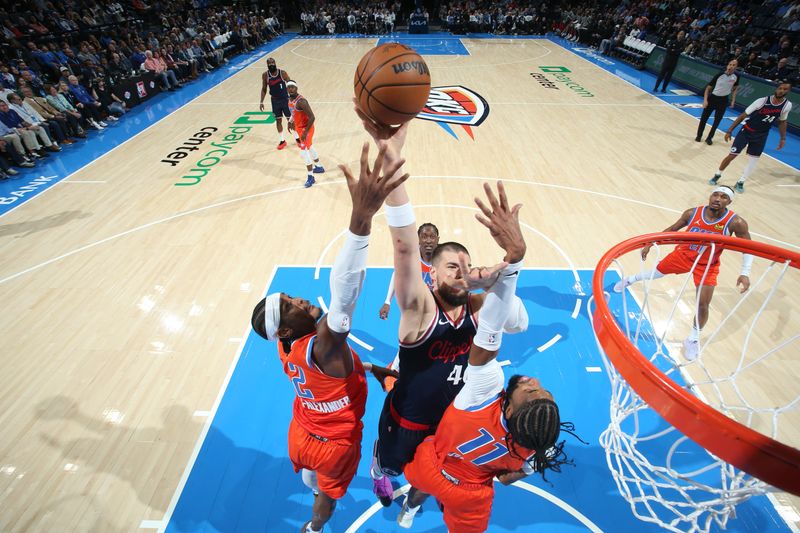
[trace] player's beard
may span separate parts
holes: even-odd
[[[445,284],[440,284],[437,290],[437,294],[443,301],[452,306],[460,306],[466,304],[469,296],[469,292],[462,289],[455,289]]]
[[[271,74],[275,74],[277,71],[277,66],[269,66],[268,69]]]

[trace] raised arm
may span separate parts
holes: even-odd
[[[386,199],[386,216],[393,243],[394,269],[394,288],[396,300],[401,311],[400,334],[401,340],[414,340],[425,317],[427,300],[429,307],[428,311],[432,312],[434,304],[433,298],[420,275],[419,260],[419,243],[413,210],[405,187],[401,185],[393,190]],[[356,106],[356,111],[362,122],[366,131],[378,142],[384,141],[388,143],[386,161],[394,164],[401,160],[401,151],[404,144],[409,123],[394,128],[376,124],[370,119]],[[402,172],[402,167],[398,167],[397,172]]]
[[[381,146],[374,165],[370,170],[368,159],[369,146],[366,142],[362,149],[360,164],[360,176],[357,181],[345,165],[339,166],[345,176],[352,202],[350,222],[344,245],[338,255],[330,275],[331,299],[329,312],[317,325],[317,338],[313,347],[313,357],[327,375],[346,377],[352,370],[352,360],[346,340],[350,330],[352,317],[365,275],[372,218],[379,209],[390,192],[408,178],[408,175],[400,175],[396,172],[403,164],[402,159],[384,167],[386,145]]]

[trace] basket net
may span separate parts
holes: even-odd
[[[791,295],[800,294],[800,254],[768,245],[730,237],[682,232],[653,234],[630,239],[611,249],[599,262],[593,281],[594,330],[611,384],[610,424],[599,438],[618,489],[638,518],[672,531],[707,532],[715,524],[724,529],[738,504],[753,496],[779,489],[800,495],[800,365],[796,356],[800,337],[800,319],[791,312]],[[700,334],[699,356],[690,362],[683,357],[683,341],[697,320],[695,311],[699,302],[691,273],[657,279],[647,275],[618,295],[612,289],[614,282],[638,272],[650,273],[675,244],[689,244],[710,255],[726,249],[707,324]],[[741,255],[730,250],[755,255],[750,289],[742,294],[735,288]],[[709,266],[695,261],[693,268],[707,278]],[[654,243],[646,261],[641,258],[640,250],[646,243]]]

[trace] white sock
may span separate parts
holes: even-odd
[[[312,158],[316,164],[319,164],[319,157],[317,152],[316,151],[313,147],[309,147],[308,150]]]
[[[311,523],[309,523],[306,527],[305,532],[308,533],[321,533],[322,530],[314,530],[311,525]]]
[[[715,172],[714,176],[720,178],[722,177],[722,170],[717,170],[719,171]]]
[[[699,337],[701,330],[702,329],[698,329],[696,323],[692,328],[690,335],[689,334],[688,340],[693,341],[699,341]]]
[[[749,160],[743,172],[742,177],[738,181],[743,183],[748,178],[755,168],[758,162],[759,158],[758,156],[749,156]]]
[[[373,457],[372,465],[371,467],[370,474],[373,479],[378,480],[383,479],[384,475],[379,466],[376,458]]]
[[[282,131],[280,131],[279,134],[280,143],[285,142],[284,132]]]
[[[654,269],[650,271],[644,271],[634,275],[629,276],[626,280],[626,284],[630,285],[639,281],[654,279],[652,280],[658,279],[666,275],[655,269]]]
[[[416,513],[417,513],[421,506],[422,505],[418,505],[415,507],[411,507],[408,503],[408,498],[407,496],[406,503],[407,507],[406,508],[406,515],[411,516],[409,517],[414,517]]]

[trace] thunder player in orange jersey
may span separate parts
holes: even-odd
[[[312,519],[303,526],[303,533],[319,533],[331,516],[337,500],[343,497],[358,467],[367,389],[364,373],[367,368],[380,378],[393,372],[385,368],[362,363],[346,341],[356,303],[365,274],[372,217],[381,206],[389,192],[409,177],[395,175],[403,162],[383,165],[386,146],[382,145],[372,171],[368,165],[368,144],[362,149],[360,178],[357,182],[345,166],[340,166],[345,175],[353,204],[347,236],[330,274],[331,294],[330,311],[323,317],[321,309],[300,298],[294,298],[282,293],[271,293],[255,307],[252,317],[253,329],[263,338],[277,342],[281,361],[296,393],[288,441],[288,453],[296,472],[302,470],[303,482],[317,494],[313,507]],[[382,169],[389,178],[381,177]]]
[[[315,182],[314,173],[324,173],[324,169],[320,164],[319,157],[313,146],[313,141],[315,121],[315,116],[306,98],[299,94],[297,83],[291,80],[286,83],[289,96],[289,107],[291,111],[291,118],[289,122],[289,128],[297,133],[299,137],[299,146],[301,150],[301,156],[306,164],[307,172],[306,188],[311,187]]]
[[[564,442],[557,443],[562,428],[571,433],[573,425],[561,423],[558,408],[551,395],[535,377],[512,376],[505,391],[503,370],[496,360],[504,328],[514,301],[518,276],[526,249],[517,218],[518,208],[510,209],[500,188],[500,203],[489,194],[491,209],[477,202],[485,216],[483,220],[500,246],[507,251],[506,266],[495,283],[489,288],[482,308],[480,321],[470,351],[464,386],[444,414],[434,435],[420,444],[413,459],[405,468],[405,474],[412,487],[407,495],[397,521],[401,527],[410,528],[415,515],[429,494],[433,494],[442,506],[445,524],[450,532],[479,533],[487,530],[493,499],[493,479],[496,475],[502,483],[509,484],[534,472],[544,473],[548,469],[558,470],[566,461],[563,451]],[[466,257],[462,253],[459,261],[462,274],[466,279],[468,268]]]
[[[420,266],[422,277],[429,289],[433,289],[433,281],[431,277],[432,259],[434,250],[439,245],[439,232],[437,227],[433,223],[426,222],[419,226],[417,233],[419,240]],[[385,301],[379,312],[379,317],[383,320],[387,319],[389,314],[391,301],[394,295],[394,272],[391,277],[387,294]]]
[[[654,270],[641,272],[616,283],[613,290],[618,293],[635,282],[660,278],[667,274],[681,274],[692,271],[695,285],[700,292],[698,309],[690,335],[684,342],[684,355],[687,360],[695,360],[699,354],[699,336],[708,319],[708,312],[718,277],[721,250],[716,251],[711,258],[711,247],[694,245],[678,245],[676,249],[659,262]],[[733,234],[738,238],[751,239],[747,222],[728,208],[734,197],[734,190],[728,186],[718,186],[712,192],[708,205],[687,209],[676,222],[664,230],[668,232],[687,227],[686,231],[727,235]],[[744,253],[741,272],[737,280],[737,285],[742,293],[749,289],[750,283],[749,276],[754,256]],[[641,255],[645,260],[652,245],[648,244],[642,248]]]

